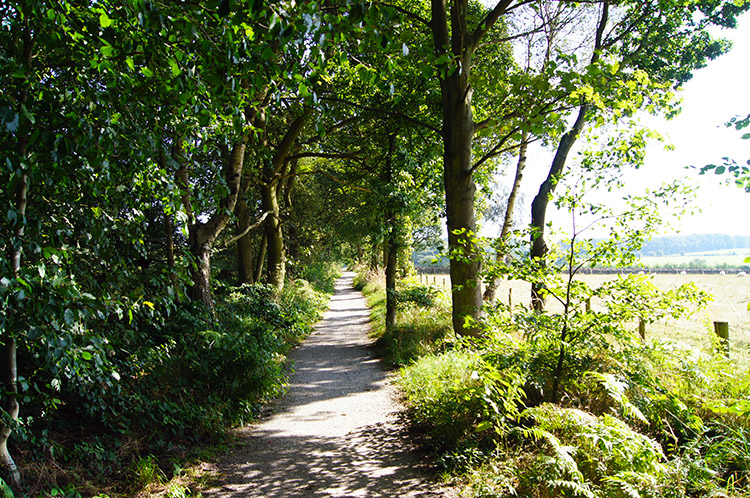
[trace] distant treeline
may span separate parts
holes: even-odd
[[[734,236],[722,234],[702,234],[700,235],[680,235],[656,237],[646,242],[641,252],[641,256],[663,256],[702,252],[749,248],[750,246],[750,236]]]

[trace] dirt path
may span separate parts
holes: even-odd
[[[310,337],[290,354],[295,366],[288,395],[271,405],[269,414],[256,423],[242,430],[240,446],[218,465],[221,485],[203,493],[208,497],[295,498],[342,497],[392,498],[397,497],[443,497],[454,496],[435,482],[411,450],[397,415],[399,408],[393,386],[377,359],[373,356],[367,335],[369,327],[369,311],[361,294],[352,288],[353,273],[346,273],[336,282],[336,292],[324,317]]]

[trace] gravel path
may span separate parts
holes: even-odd
[[[257,423],[242,429],[240,445],[218,465],[220,485],[203,493],[207,497],[298,498],[341,497],[392,498],[397,497],[443,497],[456,496],[435,482],[428,469],[413,452],[398,416],[399,407],[394,388],[379,362],[373,355],[369,338],[369,310],[362,295],[352,288],[353,273],[347,272],[336,283],[336,292],[324,317],[310,337],[290,354],[295,366],[288,395],[270,405],[268,414]]]

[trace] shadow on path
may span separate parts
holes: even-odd
[[[295,365],[288,394],[269,406],[270,413],[259,422],[242,429],[240,446],[218,464],[220,483],[217,488],[205,491],[205,497],[301,498],[334,497],[441,497],[454,496],[434,482],[427,467],[419,462],[410,447],[407,436],[397,417],[400,408],[395,399],[395,393],[386,374],[372,352],[367,334],[369,330],[369,310],[362,295],[352,288],[353,273],[346,273],[338,280],[329,310],[308,339],[290,355]]]

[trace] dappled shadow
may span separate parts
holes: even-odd
[[[396,424],[389,422],[364,427],[341,438],[313,437],[288,437],[261,430],[255,431],[253,441],[241,450],[246,456],[246,463],[233,466],[225,470],[222,487],[216,494],[225,497],[288,498],[335,497],[359,497],[378,498],[443,496],[430,482],[428,470],[417,465],[413,456],[403,443],[401,431]]]
[[[290,353],[293,366],[288,395],[268,405],[259,423],[243,429],[240,445],[218,465],[220,474],[218,487],[204,492],[205,497],[302,498],[332,497],[410,498],[448,495],[429,476],[429,469],[418,463],[396,414],[399,408],[387,375],[374,355],[368,335],[370,315],[362,294],[351,289],[352,275],[337,280],[336,292],[323,319],[303,344]]]

